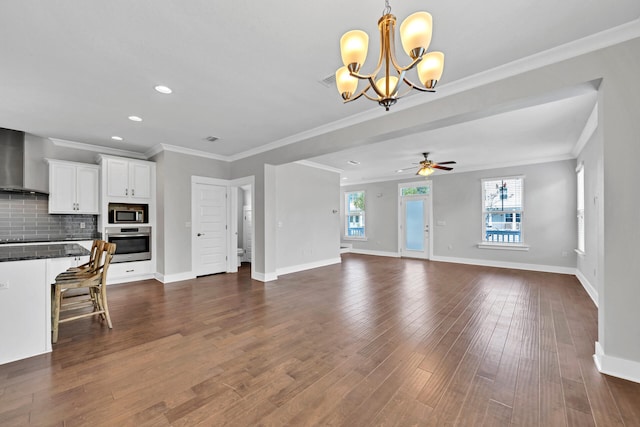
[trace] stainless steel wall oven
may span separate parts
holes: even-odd
[[[105,231],[105,237],[108,242],[116,244],[116,251],[112,260],[113,263],[146,260],[150,260],[152,255],[151,250],[151,227],[107,227]]]

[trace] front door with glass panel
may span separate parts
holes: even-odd
[[[429,258],[429,235],[428,200],[428,195],[424,194],[416,194],[403,196],[402,195],[401,202],[402,209],[401,214],[401,249],[403,257],[421,258],[425,259]]]

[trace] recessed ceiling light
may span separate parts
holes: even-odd
[[[397,172],[395,173],[401,173],[405,170],[401,169],[399,169],[395,171]]]
[[[342,177],[342,180],[346,180],[349,178],[347,177]]]
[[[354,160],[350,160],[346,163],[353,165],[358,165],[361,163],[359,162]]]
[[[154,89],[158,92],[164,94],[171,94],[173,90],[168,87],[163,85],[156,85]]]
[[[143,119],[137,116],[128,116],[129,120],[137,122],[141,122],[142,120]]]
[[[111,139],[118,141],[123,141],[123,138],[119,136],[112,136]]]

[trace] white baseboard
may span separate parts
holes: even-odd
[[[582,273],[579,269],[576,269],[575,275],[579,281],[594,303],[597,308],[598,306],[598,293],[596,289],[588,280]]]
[[[340,257],[336,258],[332,258],[303,264],[279,268],[275,271],[277,276],[282,275],[293,273],[326,266],[341,263],[342,261]]]
[[[197,277],[190,270],[189,272],[185,272],[173,274],[165,275],[158,273],[155,274],[156,279],[161,282],[165,284],[170,283],[187,280],[194,279]]]
[[[267,282],[277,280],[278,276],[277,273],[273,272],[265,273],[257,272],[257,271],[253,273],[252,279],[257,280],[263,282]]]
[[[606,355],[602,347],[599,342],[595,342],[595,353],[593,357],[597,368],[601,373],[613,376],[638,383],[640,383],[640,362],[633,361]]]
[[[430,261],[448,262],[453,263],[475,265],[503,268],[555,273],[575,275],[576,271],[575,267],[568,267],[545,265],[509,262],[501,261],[477,259],[473,259],[452,257],[432,256]]]
[[[381,256],[399,258],[400,256],[401,255],[397,252],[378,251],[372,250],[363,249],[351,248],[349,251],[350,253],[366,255]]]

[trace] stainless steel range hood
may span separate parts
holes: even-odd
[[[48,194],[38,190],[29,189],[24,187],[25,177],[25,163],[24,159],[25,147],[25,136],[24,132],[2,128],[0,128],[0,192],[11,192],[33,194]]]

